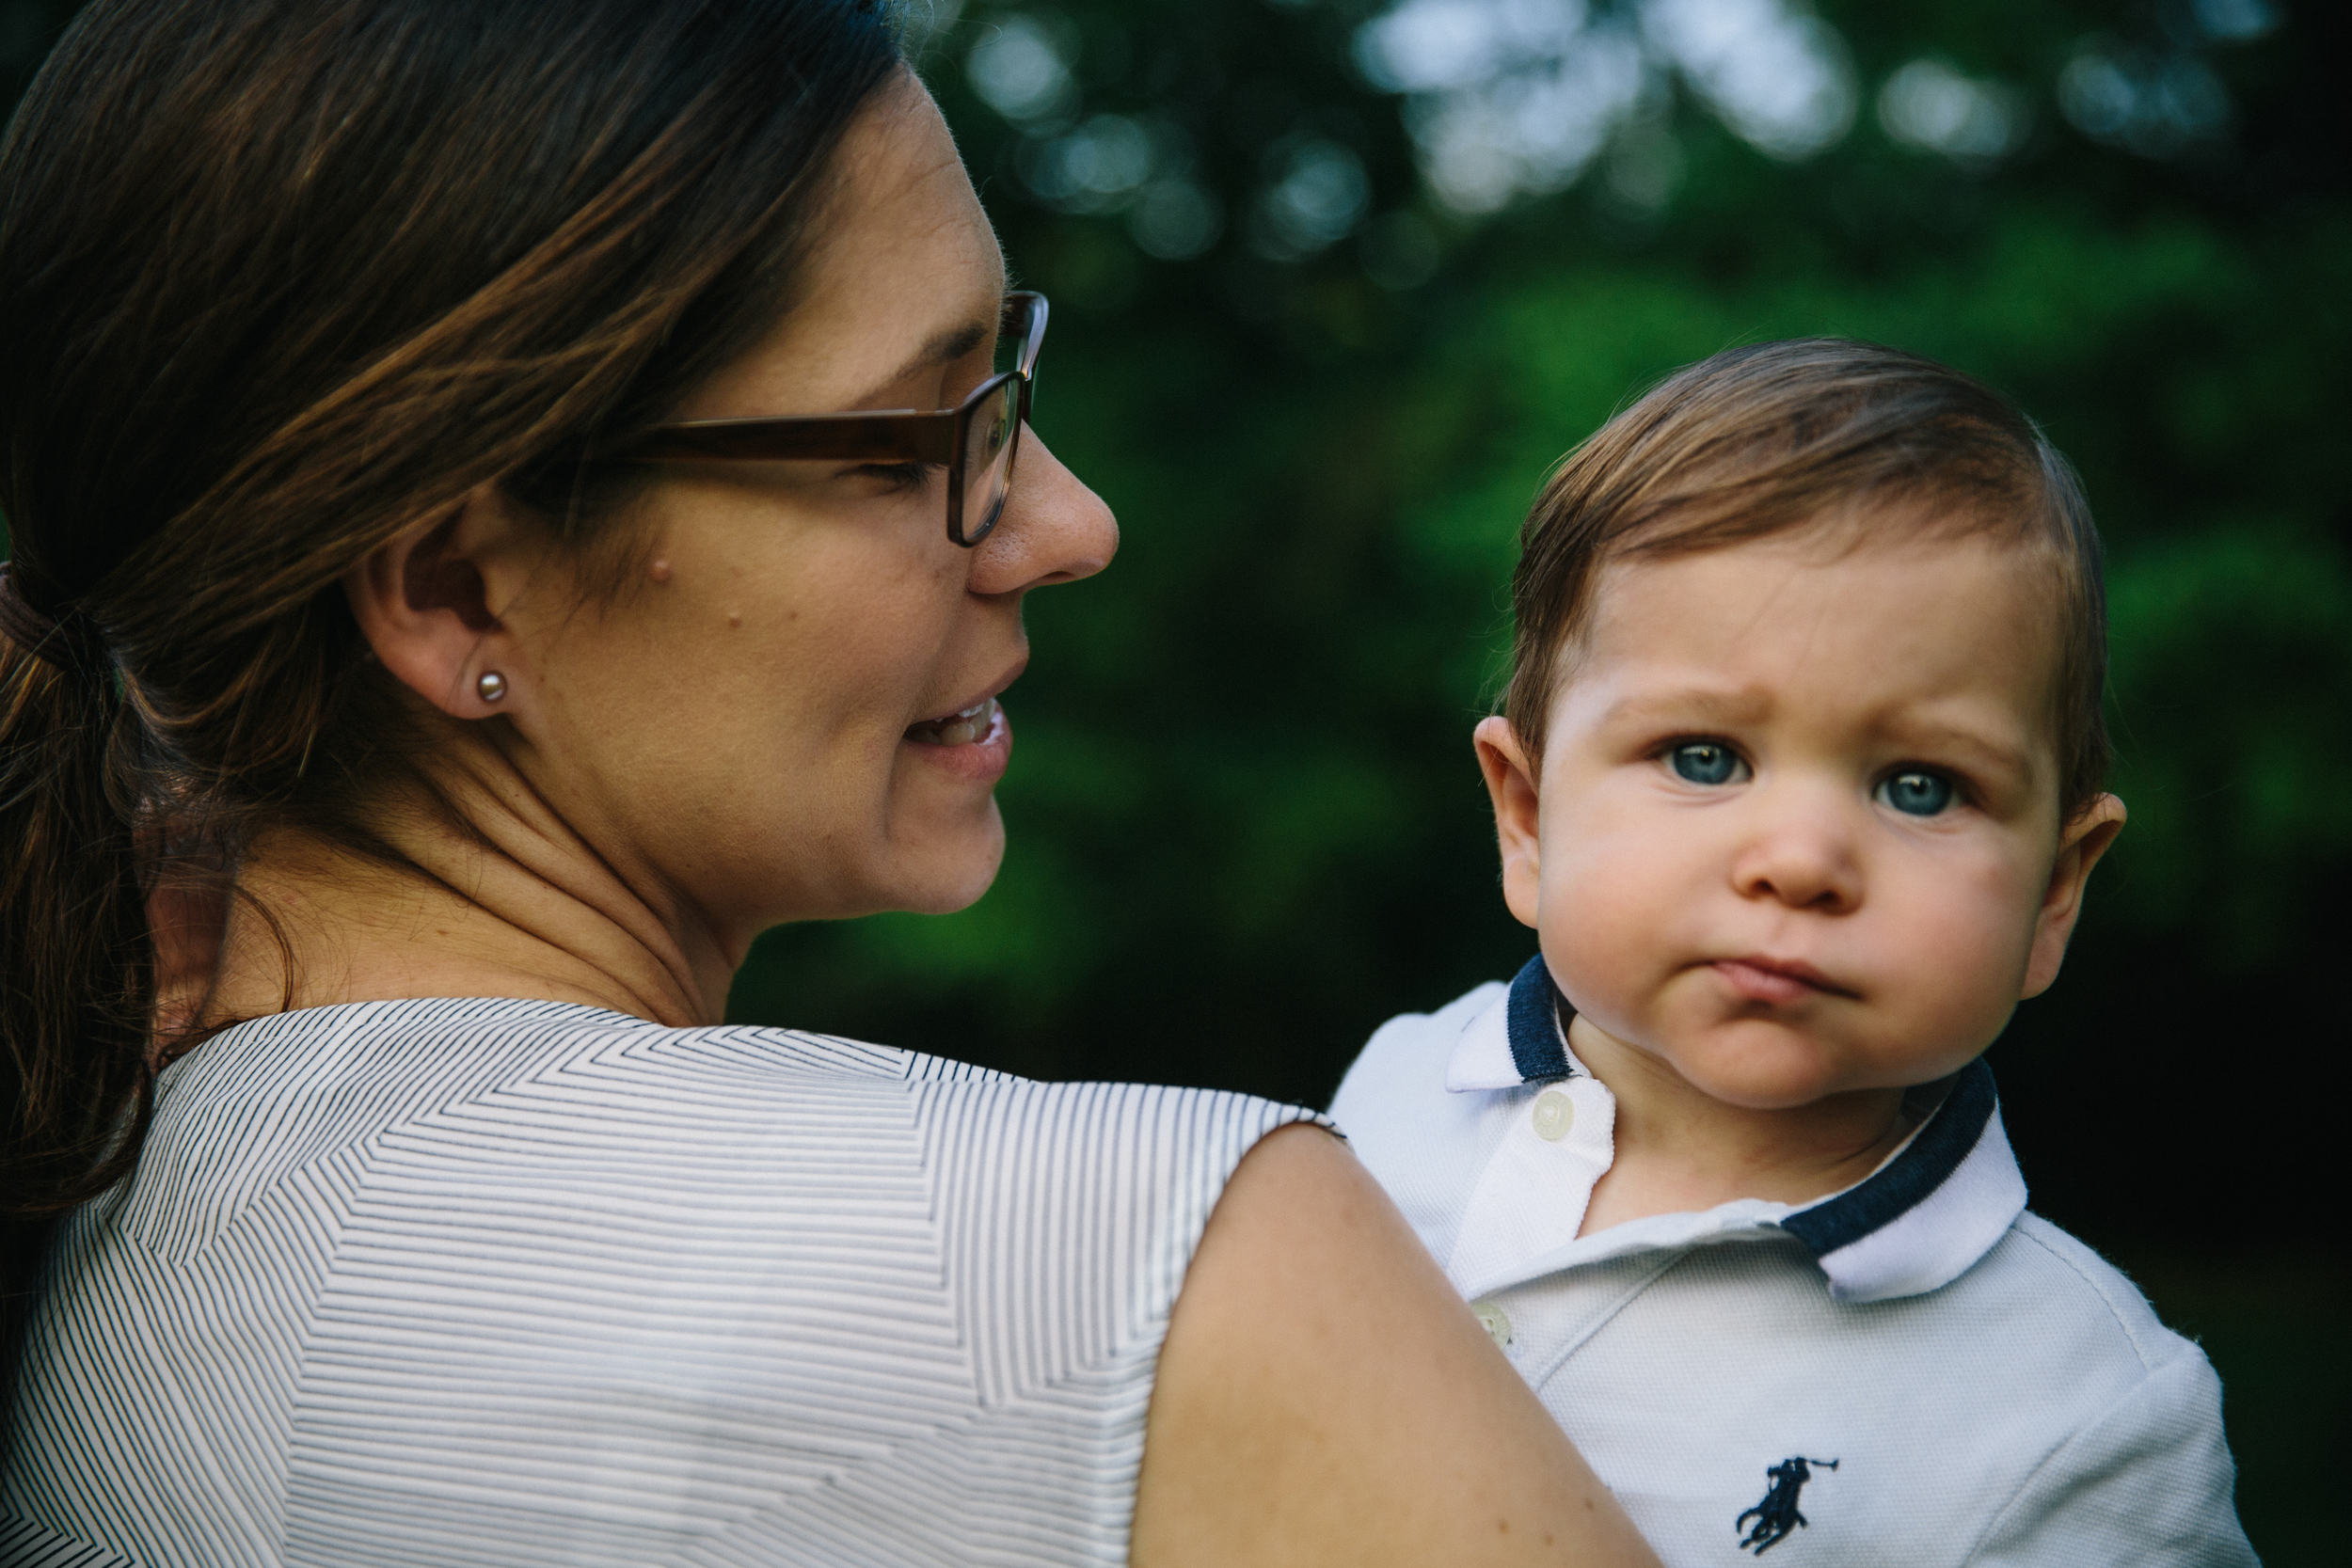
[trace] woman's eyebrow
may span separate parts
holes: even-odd
[[[904,364],[852,405],[863,409],[892,388],[920,372],[947,366],[968,356],[989,338],[991,327],[984,322],[972,322],[936,333]]]

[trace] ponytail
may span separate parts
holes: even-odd
[[[95,641],[29,608],[13,569],[0,568],[0,1410],[5,1410],[50,1230],[56,1217],[111,1184],[129,1168],[152,1104],[150,1038],[154,969],[124,782],[137,724]]]

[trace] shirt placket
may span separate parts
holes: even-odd
[[[1524,1278],[1527,1264],[1575,1241],[1595,1186],[1613,1161],[1614,1098],[1597,1081],[1580,1075],[1499,1095],[1497,1113],[1510,1118],[1470,1196],[1446,1271],[1466,1296],[1481,1297]]]

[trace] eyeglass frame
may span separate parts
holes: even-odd
[[[1000,521],[1004,506],[968,538],[963,530],[964,465],[970,423],[982,404],[1008,382],[1017,382],[1015,415],[1006,451],[1006,497],[1009,500],[1022,430],[1029,421],[1035,371],[1049,314],[1046,296],[1034,291],[1009,291],[1004,298],[1004,324],[1009,325],[1017,308],[1032,311],[1014,369],[990,376],[953,409],[858,411],[828,414],[703,420],[659,426],[617,451],[597,454],[597,460],[628,463],[803,460],[921,462],[947,469],[947,537],[963,549],[977,546]]]

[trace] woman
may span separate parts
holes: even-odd
[[[1023,430],[1044,307],[1016,294],[945,128],[872,5],[821,0],[104,0],[82,13],[32,88],[0,158],[9,567],[0,598],[10,1307],[20,1347],[0,1557],[96,1562],[713,1562],[1647,1560],[1640,1543],[1341,1147],[1295,1113],[1238,1097],[1112,1085],[1040,1085],[819,1037],[712,1026],[753,935],[778,921],[964,906],[994,875],[1024,594],[1101,570],[1117,540],[1102,504]]]

